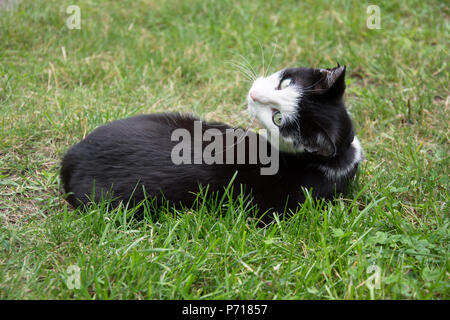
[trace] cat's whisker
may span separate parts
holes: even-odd
[[[300,125],[298,119],[296,119],[295,122],[297,128],[299,133],[300,133]]]
[[[246,78],[249,82],[253,82],[255,79],[250,70],[244,66],[237,63],[238,62],[231,61],[227,63],[229,63],[230,64],[241,72]]]
[[[248,59],[244,56],[240,54],[237,55],[240,56],[244,61],[252,72],[252,75],[253,73],[255,80],[258,77],[256,72],[254,68],[252,66]]]
[[[263,77],[266,77],[265,69],[264,52],[264,51],[262,47],[261,43],[258,39],[258,43],[260,48],[262,60],[262,73]]]
[[[250,122],[244,132],[241,137],[238,138],[236,142],[235,142],[231,145],[228,146],[228,144],[223,150],[216,153],[217,156],[226,152],[243,141],[252,127],[254,122],[256,118],[255,116],[250,116]],[[221,136],[224,134],[222,133],[218,134],[214,134],[208,133],[213,137]],[[198,140],[198,142],[201,142],[201,140]],[[245,113],[248,115],[248,114],[246,111]],[[211,123],[210,126],[213,126]]]
[[[302,93],[318,93],[328,91],[325,89],[320,89],[308,90],[304,90],[302,87]]]
[[[250,80],[254,81],[257,78],[252,74],[251,70],[249,70],[246,66],[239,64],[234,64],[234,66],[240,70],[245,73]]]
[[[319,80],[312,84],[312,85],[302,88],[302,92],[319,92],[324,89],[319,89],[309,90],[309,91],[307,90],[315,86],[320,82],[323,80],[321,79],[319,79]]]
[[[238,63],[239,66],[245,70],[246,70],[249,75],[253,81],[256,80],[257,77],[251,69],[250,68],[252,67],[249,67],[243,63]]]
[[[242,134],[241,138],[236,141],[238,142],[236,142],[231,145],[226,147],[222,152],[218,152],[217,154],[222,154],[228,150],[229,150],[243,141],[247,135],[250,130],[251,126],[252,126],[255,119],[256,118],[252,118],[251,121],[251,122],[247,128],[246,129],[244,133],[245,134]]]
[[[272,54],[270,59],[269,64],[267,68],[267,71],[271,70],[270,69],[271,64],[272,62],[276,47],[276,45],[274,45],[274,50],[273,48]]]
[[[248,69],[251,73],[253,75],[256,77],[257,74],[256,73],[254,69],[248,59],[244,56],[240,54],[237,55],[244,61],[238,61],[238,63]]]

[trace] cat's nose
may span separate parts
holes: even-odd
[[[250,95],[251,99],[256,102],[257,100],[258,102],[258,99],[256,95],[252,90],[250,93]]]

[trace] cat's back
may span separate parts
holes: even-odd
[[[84,139],[70,148],[67,152],[65,156],[75,156],[77,153],[88,152],[93,148],[97,152],[104,150],[109,152],[112,151],[119,153],[126,150],[148,148],[152,146],[157,147],[156,151],[169,146],[171,139],[171,135],[175,129],[185,128],[190,131],[196,118],[189,115],[183,115],[176,113],[171,114],[168,113],[164,114],[142,115],[114,121],[97,128],[93,131]]]
[[[193,122],[198,119],[189,115],[184,115],[176,113],[164,113],[158,114],[140,115],[128,118],[117,120],[104,125],[97,128],[82,141],[93,142],[99,140],[103,143],[108,142],[109,139],[137,139],[145,137],[162,136],[167,136],[167,133],[179,128],[188,128],[193,127]]]
[[[94,180],[97,189],[108,189],[114,186],[115,192],[121,194],[122,198],[127,198],[137,183],[145,184],[148,192],[158,194],[158,190],[174,183],[173,178],[185,179],[185,183],[195,185],[194,174],[174,165],[170,154],[178,141],[172,141],[172,134],[176,129],[186,130],[191,133],[194,129],[195,117],[176,113],[142,115],[115,121],[97,128],[84,139],[70,148],[66,153],[62,161],[61,178],[65,192],[72,193],[67,200],[76,206],[75,199],[84,199],[87,192],[92,189]],[[197,175],[207,174],[202,172],[196,172]]]

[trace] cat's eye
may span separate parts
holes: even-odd
[[[274,124],[278,126],[281,126],[282,122],[283,118],[282,120],[282,115],[280,111],[275,111],[273,114],[272,119]]]
[[[292,81],[290,78],[286,78],[288,79],[284,79],[280,84],[280,90],[284,89],[291,85]]]

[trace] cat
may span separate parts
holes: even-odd
[[[271,217],[274,212],[294,211],[306,199],[303,188],[310,189],[314,198],[334,199],[336,195],[346,192],[348,184],[354,177],[360,163],[364,158],[361,145],[354,133],[353,124],[344,102],[346,66],[339,66],[328,69],[300,68],[287,68],[266,77],[256,78],[247,95],[248,112],[259,120],[267,130],[267,135],[253,133],[253,142],[248,131],[229,140],[217,138],[236,129],[222,123],[204,122],[194,116],[172,113],[141,115],[112,122],[96,129],[83,140],[69,149],[62,160],[61,179],[69,203],[75,207],[87,204],[109,195],[116,206],[122,201],[131,201],[134,205],[150,196],[188,207],[194,203],[195,195],[199,188],[208,186],[208,192],[222,192],[232,181],[235,191],[247,193],[261,214]],[[263,154],[263,150],[269,150],[266,155],[277,161],[276,171],[269,174],[261,174],[268,162],[253,158],[254,153]],[[202,158],[211,141],[217,141],[208,159]],[[236,161],[243,148],[246,155]],[[234,162],[225,161],[230,154]]]

